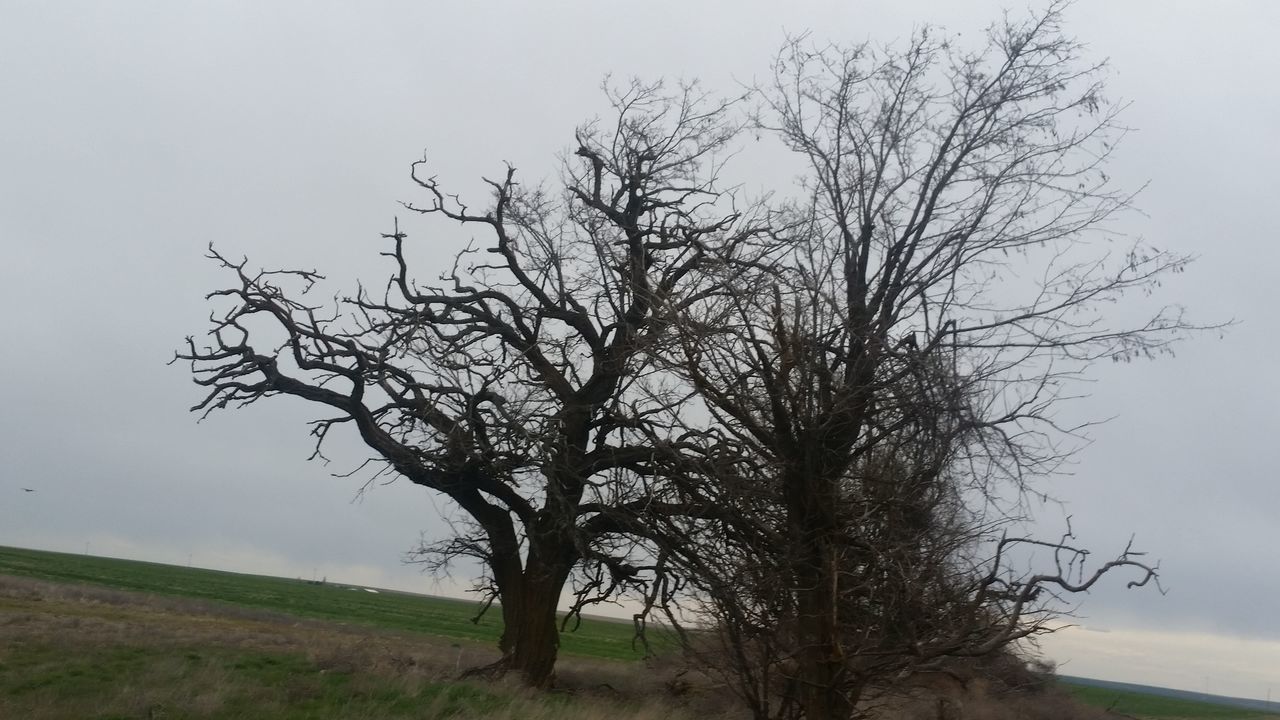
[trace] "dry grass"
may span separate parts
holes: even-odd
[[[889,701],[876,714],[877,720],[1121,720],[1122,716],[1082,704],[1064,692],[1056,690],[1041,691],[1033,694],[993,693],[984,688],[978,687],[959,692],[949,692],[944,697],[932,694],[900,698]]]
[[[532,694],[509,683],[458,682],[458,670],[496,660],[496,653],[489,645],[291,616],[273,612],[197,600],[0,576],[0,718],[112,720],[170,718],[463,718],[599,720],[679,720],[747,717],[723,687],[671,663],[655,665],[565,656],[558,666],[559,693]],[[877,713],[882,720],[950,718],[980,720],[1098,720],[1115,716],[1082,705],[1064,694],[1000,695],[977,686],[938,695],[908,694],[884,704]]]
[[[665,696],[657,673],[646,687],[632,664],[574,659],[564,663],[563,684],[574,692],[536,695],[505,683],[456,682],[458,669],[495,660],[495,651],[483,645],[311,620],[206,602],[0,576],[0,717],[39,720],[69,718],[398,718],[567,718],[575,720],[640,720],[684,717],[682,710]]]

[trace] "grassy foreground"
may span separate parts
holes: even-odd
[[[121,720],[167,718],[226,720],[234,718],[454,718],[628,720],[740,717],[722,691],[704,688],[694,696],[671,697],[668,684],[681,670],[675,663],[639,663],[629,624],[587,618],[578,631],[564,636],[558,680],[572,694],[533,695],[509,684],[459,682],[458,669],[493,661],[501,619],[496,612],[474,625],[475,603],[392,592],[371,593],[362,588],[113,559],[0,547],[0,718]],[[1247,710],[1121,690],[1065,685],[1061,691],[1039,698],[963,698],[964,716],[982,720],[1045,720],[1113,718],[1239,720],[1274,717]],[[886,720],[934,716],[931,702],[880,715]],[[1081,708],[1071,697],[1098,709]]]
[[[474,602],[386,591],[375,594],[358,587],[330,584],[319,585],[304,581],[116,559],[4,547],[0,546],[0,574],[16,575],[57,582],[86,583],[127,590],[226,603],[301,616],[495,644],[501,630],[500,614],[493,609],[476,624],[471,621],[478,607]],[[633,645],[634,631],[629,623],[585,618],[577,631],[564,634],[561,649],[564,654],[611,659],[642,660],[643,650]]]
[[[629,690],[625,684],[642,666],[631,662],[566,660],[566,685],[579,688],[575,694],[532,694],[507,683],[475,683],[456,680],[458,668],[491,661],[496,653],[487,645],[294,617],[200,601],[0,575],[0,718],[31,720],[154,720],[158,719],[223,720],[274,718],[289,720],[485,718],[547,720],[650,720],[689,717],[669,706],[661,707],[662,694]],[[621,687],[632,700],[619,703],[620,691]]]

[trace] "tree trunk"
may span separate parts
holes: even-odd
[[[797,656],[797,695],[806,720],[845,720],[852,715],[853,704],[846,692],[844,678],[846,667],[838,629],[839,620],[835,593],[838,589],[833,558],[818,558],[830,554],[817,547],[809,562],[822,563],[811,572],[801,573],[802,583],[797,596],[799,652]]]
[[[522,604],[522,612],[515,630],[514,646],[511,651],[509,669],[519,673],[522,683],[530,687],[544,689],[552,686],[559,644],[559,630],[556,616],[561,584],[550,587],[550,583],[528,582]]]
[[[559,630],[556,616],[561,592],[568,576],[569,564],[562,562],[548,563],[543,554],[533,549],[523,570],[512,573],[499,584],[501,609],[504,627],[498,646],[504,657],[490,669],[495,673],[518,672],[523,685],[544,690],[552,685],[559,644]]]
[[[793,569],[797,604],[797,696],[806,720],[847,720],[853,713],[853,702],[845,691],[846,659],[841,641],[839,608],[840,580],[839,554],[836,542],[839,531],[837,508],[839,494],[837,485],[821,463],[815,462],[812,452],[794,465],[798,469],[787,478],[788,519],[794,547]]]

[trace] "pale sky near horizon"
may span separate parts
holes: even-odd
[[[335,443],[333,467],[308,462],[310,407],[283,398],[197,423],[185,410],[200,397],[184,367],[165,365],[186,335],[203,332],[209,309],[201,296],[226,281],[202,255],[209,242],[262,266],[312,266],[331,276],[335,290],[386,277],[378,236],[416,195],[407,166],[425,153],[442,179],[479,200],[477,179],[513,162],[531,180],[548,176],[577,124],[606,110],[599,86],[604,74],[701,78],[707,88],[729,93],[763,74],[787,32],[840,41],[893,40],[927,21],[974,39],[1006,4],[997,2],[550,2],[544,3],[58,2],[0,0],[0,332],[0,544],[104,554],[290,576],[312,575],[423,592],[458,593],[466,578],[435,583],[399,561],[422,533],[439,533],[439,499],[404,482],[375,487],[353,502],[360,481],[331,477],[361,455],[352,439]],[[1158,301],[1184,303],[1198,320],[1239,320],[1225,338],[1205,336],[1180,347],[1176,358],[1098,367],[1089,393],[1071,411],[1107,419],[1068,476],[1052,482],[1081,539],[1102,557],[1119,551],[1130,536],[1162,562],[1167,597],[1109,582],[1082,600],[1077,628],[1045,640],[1045,652],[1071,674],[1262,698],[1280,677],[1280,623],[1272,609],[1280,593],[1280,486],[1273,480],[1280,325],[1271,308],[1280,224],[1270,199],[1280,158],[1278,3],[1081,0],[1067,12],[1067,30],[1111,62],[1110,95],[1131,103],[1122,119],[1133,128],[1108,171],[1120,185],[1144,189],[1123,231],[1200,259],[1161,288]],[[1059,530],[1064,511],[1048,506],[1042,526]],[[749,181],[765,186],[790,183],[755,170]],[[446,250],[462,238],[418,238]]]

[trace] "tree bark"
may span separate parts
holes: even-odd
[[[557,617],[560,595],[573,563],[569,558],[549,557],[539,542],[533,540],[527,561],[521,569],[518,559],[498,581],[501,610],[504,626],[499,642],[503,658],[491,668],[496,673],[518,672],[523,685],[544,690],[552,685],[559,644],[559,632]]]
[[[815,581],[818,586],[798,592],[798,634],[802,643],[797,660],[798,699],[807,720],[845,720],[851,716],[853,707],[845,691],[845,660],[837,630],[838,619],[835,600],[832,596],[835,581],[830,572],[820,571],[810,575],[806,580]]]
[[[510,653],[509,670],[519,673],[522,683],[530,687],[544,689],[550,687],[554,681],[554,669],[559,647],[559,631],[556,614],[562,582],[532,581],[526,583],[521,601],[521,612],[514,630],[514,645]]]
[[[797,696],[806,720],[845,720],[852,715],[854,701],[847,693],[847,661],[840,635],[840,561],[837,537],[840,531],[837,508],[839,495],[837,483],[828,468],[816,457],[819,453],[811,447],[802,450],[793,465],[795,469],[787,479],[788,518],[795,549],[794,569],[797,607]]]

